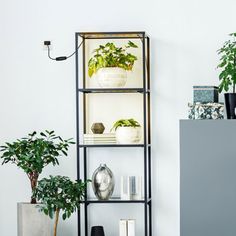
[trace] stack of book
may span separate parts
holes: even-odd
[[[114,133],[106,133],[102,134],[84,134],[84,144],[116,144],[116,138]]]

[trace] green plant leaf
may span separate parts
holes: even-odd
[[[137,57],[136,56],[126,51],[130,48],[138,48],[138,46],[132,42],[130,41],[129,40],[128,44],[123,47],[118,47],[113,43],[109,42],[104,45],[101,45],[93,51],[93,56],[89,59],[88,64],[88,73],[89,77],[92,77],[100,68],[109,67],[118,67],[122,68],[126,70],[132,70],[134,65],[134,63],[137,59]]]

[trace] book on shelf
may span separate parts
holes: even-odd
[[[128,224],[127,220],[121,219],[119,225],[119,236],[128,236]]]
[[[142,198],[142,177],[140,176],[121,176],[121,199],[124,200],[141,200]]]
[[[116,138],[114,133],[106,133],[104,134],[84,134],[83,140],[85,144],[103,144],[101,143],[110,144],[115,144],[116,142]]]
[[[133,219],[121,219],[119,223],[119,236],[135,236],[135,220]]]
[[[133,219],[129,219],[128,222],[128,232],[127,236],[135,236],[135,220]]]

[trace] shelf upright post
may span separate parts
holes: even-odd
[[[144,198],[145,202],[144,207],[144,224],[145,236],[148,236],[148,208],[147,210],[148,205],[147,186],[147,142],[147,120],[146,93],[147,89],[146,72],[146,48],[145,33],[143,33],[142,36],[142,53],[143,73],[143,87],[144,91],[143,96],[143,122],[144,128],[143,126],[144,145]]]
[[[78,66],[78,49],[77,51],[78,45],[78,35],[79,34],[75,33],[75,60],[76,66],[75,64],[76,72],[75,70],[76,76],[76,142],[77,160],[77,180],[80,180],[80,156],[79,139],[79,93],[78,91],[79,87],[79,83]],[[81,217],[80,210],[78,210],[77,213],[78,217],[77,221],[78,229],[78,236],[81,236],[81,225],[80,220],[81,222]]]
[[[85,54],[86,46],[86,39],[84,38],[82,50],[83,58],[83,89],[87,88],[86,87],[86,52]],[[88,236],[88,213],[87,194],[87,189],[86,187],[85,196],[84,212],[85,218],[84,217],[85,228],[85,236]],[[86,109],[86,95],[87,94],[83,93],[83,134],[85,134],[87,132],[86,127],[87,122]],[[84,145],[83,149],[84,175],[84,180],[87,180],[87,147],[85,146]]]
[[[150,105],[151,101],[150,80],[150,40],[148,36],[147,39],[147,83],[148,91],[147,96],[148,102],[147,100],[148,108],[147,106],[148,112],[148,153],[148,184],[149,182],[148,189],[148,193],[150,201],[149,202],[149,236],[152,236],[152,179],[151,172],[152,174],[151,151],[151,111],[151,107],[150,109],[151,103]]]

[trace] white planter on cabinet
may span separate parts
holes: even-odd
[[[128,144],[139,143],[141,139],[141,128],[139,127],[118,127],[116,131],[116,139],[117,143],[122,144]]]
[[[47,217],[43,212],[39,212],[39,209],[35,206],[37,206],[37,204],[23,203],[18,203],[17,206],[17,219],[18,223],[17,228],[17,235],[20,236],[50,236],[51,234],[51,221],[48,215]]]
[[[123,68],[115,67],[108,67],[104,68],[100,68],[97,72],[97,79],[100,86],[100,87],[105,88],[111,88],[124,87],[126,83],[127,79],[127,72]]]

